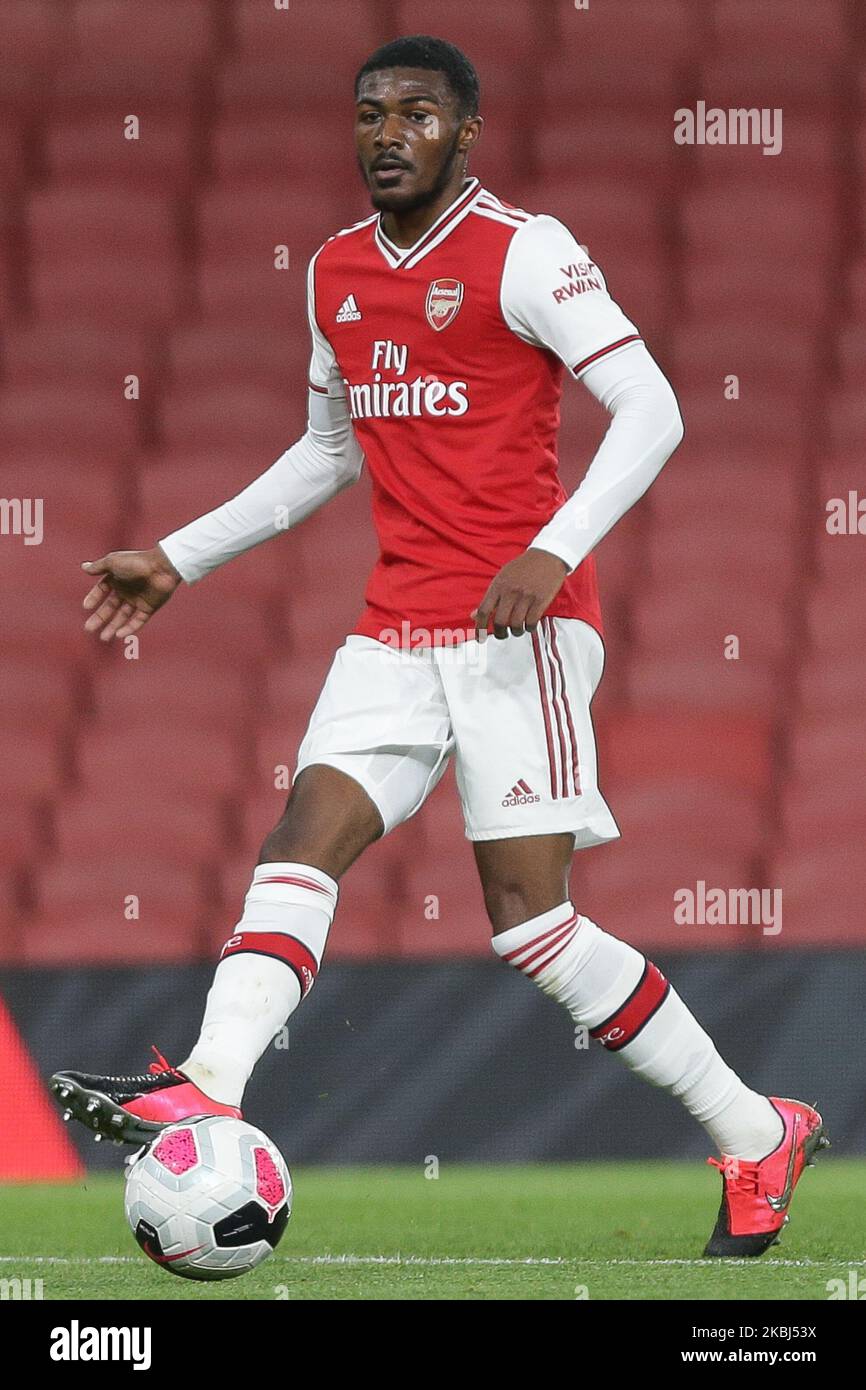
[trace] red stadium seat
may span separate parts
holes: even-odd
[[[734,635],[739,641],[741,658],[776,662],[787,650],[792,638],[790,617],[785,596],[768,594],[756,587],[740,586],[733,593],[726,584],[712,589],[705,586],[696,597],[694,582],[678,584],[661,572],[653,585],[641,585],[630,611],[630,631],[639,649],[661,655],[680,657],[685,653],[722,660],[727,637]]]
[[[866,659],[861,648],[853,647],[846,641],[840,641],[840,650],[832,655],[822,652],[808,654],[801,665],[799,693],[801,710],[810,718],[822,716],[831,719],[843,715],[854,715],[863,706],[863,691],[866,684]]]
[[[304,404],[310,357],[310,344],[301,331],[286,333],[285,329],[248,328],[241,324],[215,327],[207,324],[180,327],[172,334],[169,345],[170,375],[179,395],[212,388],[215,381],[248,385],[290,394],[293,402],[300,398]]]
[[[812,191],[798,188],[756,188],[750,184],[737,184],[719,179],[709,186],[697,189],[686,195],[682,206],[684,230],[691,252],[711,255],[731,246],[748,244],[751,258],[759,260],[789,254],[794,258],[809,246],[811,269],[817,274],[835,250],[834,200],[828,193],[812,197]],[[802,277],[795,277],[798,286]]]
[[[723,108],[748,108],[758,105],[769,108],[782,107],[786,119],[792,114],[805,117],[811,112],[821,117],[835,109],[841,96],[839,81],[840,64],[827,52],[812,54],[808,62],[793,60],[782,39],[772,53],[739,49],[703,62],[699,78],[699,91],[713,95],[709,104]]]
[[[0,667],[0,706],[4,710],[6,720],[19,730],[47,735],[57,732],[73,715],[82,692],[80,673],[66,662],[53,661],[44,654],[37,658],[32,655],[24,659],[7,656]]]
[[[863,396],[862,383],[855,382],[839,388],[829,400],[829,428],[831,445],[837,450],[841,451],[863,446],[866,435],[866,403]]]
[[[866,372],[866,318],[856,322],[843,326],[838,335],[838,349],[841,374],[845,385],[853,387],[857,381],[862,381]]]
[[[159,804],[139,796],[134,786],[101,787],[98,795],[88,791],[69,794],[58,799],[55,817],[56,847],[61,858],[69,862],[101,863],[104,857],[123,847],[125,853],[133,846],[146,846],[147,855],[162,868],[190,870],[199,865],[216,865],[231,847],[225,804],[218,798],[210,797],[205,789],[193,800],[181,800],[173,796]]]
[[[43,256],[34,266],[29,287],[34,312],[40,319],[116,327],[158,328],[171,321],[182,307],[186,293],[184,277],[178,265],[162,256],[143,251],[131,258],[127,255],[113,258],[100,254],[63,265],[63,273],[59,275],[57,262]]]
[[[321,64],[336,61],[338,65],[350,62],[359,67],[369,51],[383,41],[377,22],[378,17],[374,6],[351,0],[330,0],[326,8],[308,1],[277,10],[273,5],[260,5],[257,0],[234,0],[234,35],[239,50],[247,57],[268,59],[278,52],[285,61],[296,62],[298,55],[305,55],[307,65],[322,70]],[[287,92],[291,95],[291,78],[287,84]]]
[[[851,311],[861,323],[866,317],[866,255],[851,260],[848,273],[849,298]]]
[[[202,936],[198,921],[202,911],[192,904],[187,910],[167,905],[137,922],[127,922],[114,905],[100,902],[80,907],[73,903],[59,908],[52,899],[35,918],[23,921],[20,930],[20,963],[30,966],[118,966],[135,964],[146,967],[174,961],[185,962],[203,954]]]
[[[831,717],[825,709],[815,716],[800,718],[795,727],[791,743],[791,767],[794,774],[806,779],[813,776],[820,781],[832,769],[840,770],[854,764],[862,764],[863,737],[862,720],[856,711],[838,713]]]
[[[5,190],[16,187],[23,177],[25,161],[25,144],[22,126],[11,119],[0,128],[0,186]]]
[[[44,259],[52,259],[55,273],[80,258],[89,259],[100,253],[122,254],[135,262],[138,247],[145,247],[150,257],[169,259],[177,255],[178,241],[175,204],[170,197],[132,191],[109,184],[102,186],[51,187],[31,193],[27,206],[28,236],[33,253]]]
[[[648,654],[632,660],[629,671],[628,686],[635,708],[649,712],[656,710],[670,712],[680,708],[693,712],[701,710],[736,712],[762,711],[772,706],[779,688],[780,671],[760,653],[757,657],[747,651],[737,659],[725,660],[720,639],[717,650],[713,655],[695,654],[682,650],[678,653]]]
[[[231,659],[243,665],[263,659],[285,645],[285,637],[280,624],[274,621],[274,615],[257,605],[251,605],[246,595],[222,588],[218,593],[215,582],[184,594],[139,634],[141,658],[158,663],[165,654],[182,655],[202,661],[205,667]]]
[[[195,146],[194,127],[189,113],[144,116],[137,139],[119,137],[115,121],[109,121],[102,115],[88,113],[67,119],[50,126],[46,134],[46,164],[54,184],[99,182],[136,189],[170,190],[184,188],[194,177]]]
[[[645,547],[645,538],[635,516],[623,518],[604,539],[594,553],[604,614],[608,613],[608,604],[614,604],[626,595],[630,596],[643,570]]]
[[[291,266],[278,272],[266,257],[230,259],[220,255],[200,259],[195,272],[196,297],[203,321],[220,328],[259,327],[267,334],[289,329],[295,339],[294,352],[299,352],[301,343],[309,339],[305,304],[307,263],[310,255],[316,248],[311,245],[296,253],[290,252]],[[306,372],[295,384],[297,392],[305,391]]]
[[[305,652],[303,659],[284,658],[272,662],[267,669],[264,688],[258,696],[267,709],[267,725],[277,730],[284,719],[290,718],[294,721],[308,719],[312,713],[333,660],[333,649],[319,650],[311,660]]]
[[[771,718],[768,712],[732,715],[707,713],[696,715],[686,711],[652,715],[620,711],[615,719],[596,720],[601,766],[610,777],[629,778],[632,783],[668,778],[738,787],[759,792],[768,787],[771,771]]]
[[[401,954],[405,921],[411,909],[405,898],[406,867],[416,855],[417,835],[415,822],[410,821],[368,847],[341,878],[338,907],[327,948],[327,958],[338,959],[369,955],[395,957]]]
[[[754,519],[751,524],[720,528],[708,518],[706,524],[689,532],[667,533],[657,529],[650,534],[648,556],[649,572],[657,583],[666,582],[680,587],[691,581],[709,589],[718,588],[731,594],[759,583],[768,597],[778,598],[789,589],[798,571],[798,558],[788,533],[767,531]]]
[[[774,525],[791,526],[799,519],[803,505],[803,480],[791,466],[791,454],[782,448],[771,453],[758,444],[753,448],[734,454],[728,447],[708,453],[703,452],[686,467],[679,467],[678,455],[673,459],[650,494],[653,517],[657,525],[664,528],[687,527],[718,515],[725,509],[773,515]]]
[[[847,37],[846,12],[843,0],[822,0],[818,5],[812,0],[787,0],[784,19],[784,34],[780,36],[778,6],[771,0],[716,0],[714,37],[722,52],[736,59],[743,54],[763,54],[771,58],[778,56],[781,38],[786,56],[793,62],[809,63],[817,57],[829,56],[837,58],[844,52]]]
[[[822,781],[811,778],[807,786],[798,776],[791,777],[780,790],[781,845],[789,859],[801,848],[811,855],[819,845],[845,844],[851,846],[862,842],[866,829],[866,794],[860,789],[858,799],[852,799],[849,786],[843,789],[842,794],[832,770],[828,770]]]
[[[186,447],[229,449],[235,440],[247,446],[260,446],[264,461],[262,472],[303,432],[303,426],[292,429],[292,412],[284,391],[249,384],[213,383],[207,390],[201,389],[194,393],[169,391],[162,402],[162,442],[166,448],[179,452]]]
[[[850,557],[850,570],[841,574],[829,572],[812,588],[808,596],[804,614],[806,633],[813,648],[828,662],[835,662],[838,655],[863,650],[866,645],[866,606],[856,582],[862,573],[862,548],[858,537],[825,537],[822,541],[825,554],[833,559],[847,553]]]
[[[604,847],[580,858],[585,862],[586,881],[580,892],[571,891],[576,907],[604,929],[650,955],[656,950],[687,951],[760,948],[776,938],[764,935],[760,919],[761,899],[739,908],[737,899],[733,900],[732,914],[741,917],[746,912],[749,918],[734,925],[705,920],[712,914],[700,908],[700,894],[715,889],[730,890],[761,888],[746,857],[703,849],[686,854],[676,847],[663,856],[655,845],[640,849],[631,843]],[[690,904],[694,905],[690,914],[695,920],[683,920]],[[725,897],[725,916],[732,899]],[[772,896],[765,905],[772,911]]]
[[[16,813],[14,818],[6,817],[0,824],[0,869],[8,876],[9,871],[17,868],[28,861],[33,862],[43,853],[47,840],[49,819],[39,798],[32,800],[22,800],[16,795]],[[17,892],[10,883],[5,882],[4,907],[14,916],[17,912]]]
[[[792,322],[800,324],[805,331],[820,320],[825,311],[831,284],[831,267],[816,260],[805,277],[792,275],[789,257],[776,254],[767,237],[751,243],[749,256],[722,246],[686,248],[683,276],[685,308],[698,319],[710,320],[719,315],[730,315],[733,304],[748,306],[749,315],[765,316],[767,333],[771,338],[777,323],[786,328]]]
[[[863,898],[866,891],[866,873],[862,853],[862,838],[858,837],[848,840],[820,843],[781,852],[769,866],[770,878],[782,892],[783,916],[780,942],[786,947],[798,945],[826,948],[862,945],[866,942],[866,920],[863,913]]]
[[[149,374],[151,355],[146,333],[135,327],[115,327],[58,323],[49,324],[28,322],[4,330],[0,353],[4,384],[18,386],[43,386],[46,380],[78,378],[92,387],[104,385],[117,394],[118,364],[122,363],[125,371],[134,372],[143,377]],[[80,491],[80,479],[75,475],[75,485]]]
[[[676,176],[675,146],[671,138],[669,112],[649,111],[638,124],[629,110],[575,110],[554,102],[536,135],[536,166],[541,177],[552,181],[577,175],[594,183],[619,176],[633,185],[638,182],[657,194],[661,186],[672,181]]]
[[[0,9],[0,51],[14,59],[14,66],[32,82],[36,74],[50,68],[61,59],[68,47],[68,18],[63,9],[51,0],[5,0]]]
[[[696,849],[710,854],[733,853],[743,858],[760,853],[771,828],[764,798],[744,788],[666,778],[632,784],[627,775],[620,781],[605,778],[605,796],[613,810],[627,851],[633,845],[679,847],[690,853]],[[592,863],[593,854],[580,859],[581,864]]]
[[[28,732],[19,728],[6,727],[0,737],[0,791],[5,797],[17,802],[21,797],[32,798],[53,792],[68,776],[68,753],[55,731],[43,730]]]
[[[564,222],[580,244],[587,246],[591,255],[596,256],[603,272],[607,274],[606,256],[610,247],[621,247],[626,260],[634,241],[634,227],[640,226],[641,255],[645,256],[662,246],[658,191],[634,186],[609,177],[591,183],[572,170],[569,174],[537,179],[525,192],[528,212],[549,214]],[[610,291],[617,297],[613,285]]]
[[[60,588],[58,571],[51,571],[51,581],[43,581],[42,565],[48,565],[47,554],[31,562],[33,567],[29,582],[24,581],[19,573],[14,586],[4,588],[4,628],[3,641],[5,658],[32,656],[33,652],[50,651],[53,660],[64,659],[71,661],[86,659],[89,649],[86,635],[83,631],[84,614],[81,604],[88,587],[80,582],[80,550],[76,549],[76,573],[71,570]]]
[[[294,185],[297,181],[308,182],[316,177],[321,149],[328,150],[328,179],[337,186],[354,181],[361,185],[356,156],[351,111],[292,109],[290,115],[278,109],[266,111],[237,111],[230,109],[217,121],[212,134],[212,161],[217,182],[242,196],[245,189],[282,181]]]
[[[241,731],[253,713],[256,701],[255,684],[249,673],[227,659],[225,664],[210,664],[178,654],[161,656],[157,662],[145,660],[112,662],[109,669],[102,672],[95,689],[95,710],[101,732],[110,733],[137,732],[153,726],[155,714],[161,728],[182,739],[188,731],[207,730],[228,735]]]
[[[760,390],[748,390],[748,381],[740,380],[740,399],[727,399],[724,393],[724,381],[721,375],[716,385],[699,387],[688,383],[678,383],[678,395],[689,437],[689,446],[703,449],[708,446],[716,450],[720,439],[724,439],[729,447],[752,446],[764,441],[768,448],[778,447],[780,441],[794,447],[807,437],[806,403],[801,393],[793,385],[770,388],[762,383]]]
[[[340,212],[343,205],[339,192],[310,179],[299,185],[278,177],[244,191],[241,198],[235,188],[218,187],[205,193],[199,202],[199,215],[201,250],[206,259],[218,255],[227,260],[240,255],[246,259],[262,259],[274,271],[274,247],[287,244],[291,252],[302,246],[309,248],[308,256],[340,226]]]
[[[738,376],[741,395],[760,390],[806,392],[821,366],[818,335],[799,323],[780,324],[768,335],[766,321],[759,313],[751,317],[744,314],[742,304],[726,319],[697,317],[680,321],[675,327],[670,375],[680,391],[687,386],[719,388],[729,374]]]
[[[8,387],[0,392],[0,428],[8,447],[43,448],[74,454],[80,444],[89,449],[98,446],[116,453],[137,443],[141,426],[140,403],[124,399],[119,380],[111,391],[83,384],[76,389],[68,390],[44,383]]]
[[[401,954],[412,957],[488,955],[491,929],[484,905],[483,896],[471,846],[466,838],[453,772],[450,770],[418,814],[416,830],[418,837],[417,849],[404,866],[405,904],[401,913]]]
[[[752,186],[761,197],[776,189],[789,190],[799,189],[800,195],[810,198],[832,196],[838,176],[834,155],[836,135],[834,121],[827,113],[813,112],[798,114],[785,111],[781,126],[777,118],[765,117],[763,127],[760,116],[750,117],[743,130],[754,143],[746,147],[731,137],[731,143],[701,143],[690,147],[689,152],[697,182],[708,188],[721,185]],[[776,149],[776,153],[764,154],[764,140],[770,150]],[[714,109],[714,102],[706,101],[707,108]]]
[[[125,52],[116,55],[109,64],[93,50],[73,53],[54,76],[51,87],[51,110],[53,115],[80,117],[89,113],[101,113],[106,120],[119,122],[123,115],[134,112],[146,128],[149,121],[164,119],[167,112],[191,112],[197,110],[209,96],[209,88],[204,85],[202,68],[197,61],[164,61],[160,59],[145,61],[129,46]]]
[[[207,0],[149,0],[146,10],[119,5],[116,0],[77,0],[74,12],[74,36],[78,51],[108,67],[133,60],[146,65],[168,64],[179,69],[201,63],[214,49],[213,9]]]
[[[97,797],[102,787],[116,791],[119,777],[127,781],[132,795],[151,798],[163,796],[196,801],[204,794],[210,796],[234,792],[242,782],[246,769],[239,738],[206,730],[185,729],[181,732],[152,725],[133,734],[124,732],[107,732],[97,729],[86,732],[81,738],[77,760],[77,785]]]

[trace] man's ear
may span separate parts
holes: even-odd
[[[468,155],[477,145],[482,133],[484,122],[480,115],[464,119],[459,145],[459,151]]]

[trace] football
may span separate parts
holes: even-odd
[[[236,1277],[256,1267],[273,1252],[283,1233],[291,1212],[292,1180],[281,1153],[263,1132],[241,1120],[222,1116],[206,1116],[169,1126],[129,1165],[125,1193],[125,1212],[136,1241],[150,1259],[175,1275],[198,1280],[217,1280]]]

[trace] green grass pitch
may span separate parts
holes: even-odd
[[[802,1177],[782,1243],[758,1261],[702,1261],[701,1251],[715,1219],[720,1189],[718,1174],[699,1163],[647,1162],[516,1166],[441,1166],[438,1179],[426,1179],[422,1168],[307,1168],[294,1170],[295,1200],[292,1218],[277,1253],[251,1274],[221,1283],[197,1283],[172,1276],[151,1264],[137,1249],[122,1214],[122,1178],[98,1176],[77,1184],[0,1187],[0,1279],[43,1279],[43,1299],[461,1300],[688,1299],[827,1300],[827,1280],[849,1281],[851,1269],[866,1283],[866,1161],[824,1158]]]

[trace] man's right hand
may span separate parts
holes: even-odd
[[[92,612],[85,624],[85,631],[98,633],[102,641],[126,637],[139,631],[158,609],[166,603],[183,579],[158,546],[150,550],[113,551],[97,561],[83,562],[82,567],[86,573],[100,578],[84,598],[83,607]]]

